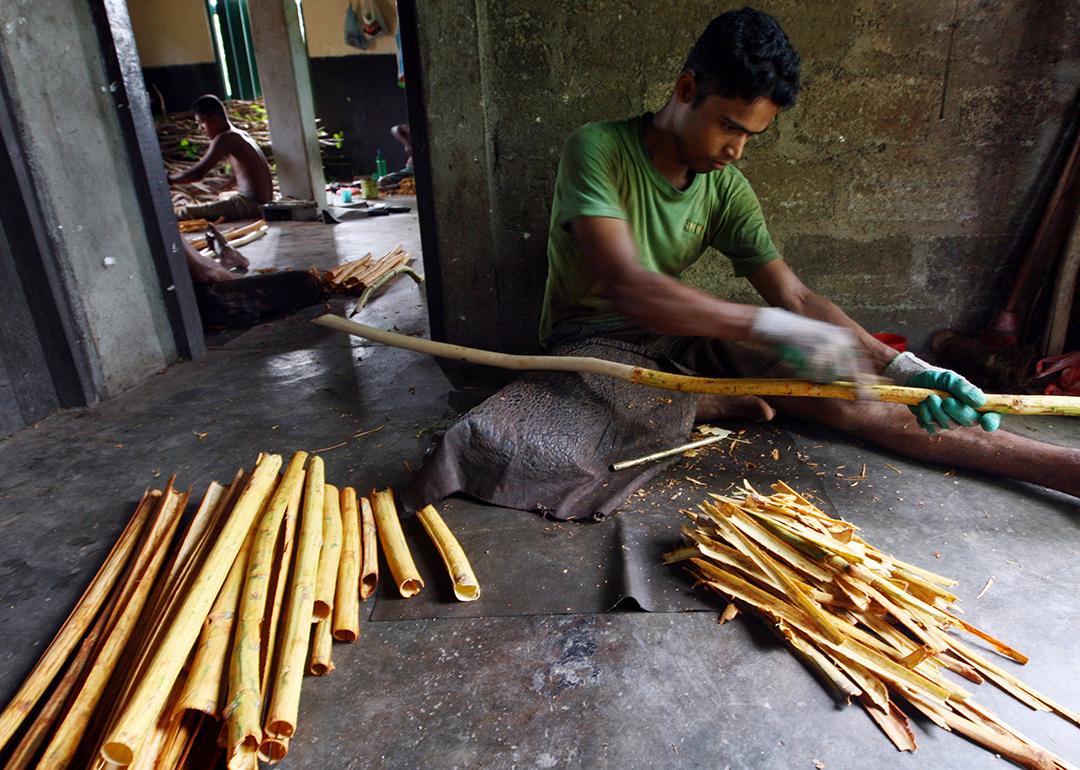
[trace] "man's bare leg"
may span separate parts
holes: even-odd
[[[391,133],[394,138],[404,146],[407,156],[405,168],[413,168],[413,156],[411,142],[411,132],[408,124],[398,124],[391,127]]]
[[[189,271],[194,281],[200,283],[206,283],[235,280],[236,276],[211,259],[203,256],[185,239],[181,238]]]
[[[773,419],[775,412],[774,408],[757,396],[723,396],[708,394],[700,396],[694,421],[702,421],[724,419],[739,419],[760,422],[767,422]]]
[[[769,398],[769,402],[782,414],[818,422],[851,434],[878,446],[918,460],[974,470],[997,476],[1005,476],[1047,487],[1080,497],[1080,449],[1061,447],[1033,440],[1002,430],[988,433],[976,428],[958,428],[931,436],[918,426],[908,409],[903,405],[810,398]]]
[[[238,249],[231,246],[227,240],[213,224],[207,226],[206,235],[208,244],[220,261],[221,265],[228,269],[236,268],[241,272],[247,272],[249,265],[249,260],[240,253]]]

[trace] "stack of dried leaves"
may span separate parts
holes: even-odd
[[[1024,767],[1057,770],[1071,767],[1062,759],[1032,743],[973,700],[971,693],[944,675],[947,670],[977,684],[987,679],[1032,709],[1053,712],[1080,726],[1080,715],[1030,688],[961,641],[953,632],[966,631],[1018,663],[1027,663],[1027,657],[958,617],[953,606],[957,598],[947,589],[957,582],[890,557],[859,538],[852,523],[830,517],[782,481],[773,485],[774,495],[763,495],[746,483],[735,497],[714,496],[695,511],[684,511],[693,522],[682,529],[689,546],[667,554],[664,561],[684,565],[703,586],[735,602],[724,611],[729,620],[739,606],[756,612],[774,625],[789,645],[847,701],[855,697],[900,751],[914,751],[917,745],[907,717],[894,700],[900,699],[944,729],[954,731]]]

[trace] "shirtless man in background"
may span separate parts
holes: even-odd
[[[258,218],[262,216],[260,205],[269,202],[273,196],[273,183],[270,169],[265,157],[255,141],[245,132],[232,126],[223,104],[215,95],[203,95],[194,103],[192,110],[199,127],[211,140],[208,150],[200,160],[182,173],[168,175],[169,184],[181,184],[200,180],[221,162],[226,161],[231,165],[239,191],[222,193],[218,200],[210,203],[186,205],[177,209],[176,215],[179,220],[194,219],[205,219],[212,222],[221,218],[232,220]]]

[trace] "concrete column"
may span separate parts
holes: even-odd
[[[299,17],[295,0],[253,0],[249,4],[252,35],[260,81],[266,106],[278,181],[282,195],[315,200],[320,207],[325,207],[325,183],[319,150],[313,98],[306,45],[301,34]]]
[[[496,205],[491,196],[492,154],[487,140],[493,130],[486,106],[488,94],[485,89],[480,25],[476,0],[441,0],[437,2],[410,2],[403,16],[416,18],[420,66],[423,73],[422,94],[428,139],[438,136],[438,143],[428,142],[429,180],[436,222],[435,245],[426,241],[424,258],[429,294],[438,290],[441,296],[429,300],[432,331],[446,341],[474,347],[521,352],[537,345],[535,331],[526,345],[504,348],[498,313],[499,262],[493,233]],[[469,205],[461,205],[461,193],[468,190]],[[410,114],[410,123],[420,120],[417,114]],[[407,83],[411,96],[415,85]]]
[[[27,298],[33,308],[50,317],[70,346],[70,358],[86,401],[109,398],[137,384],[176,360],[178,351],[163,292],[177,288],[164,286],[153,259],[127,141],[117,113],[130,107],[113,101],[124,85],[109,78],[95,17],[87,0],[0,0],[0,112],[4,145],[12,155],[16,149],[25,172],[16,190],[0,192],[8,208],[15,197],[36,202],[30,226],[35,250],[43,255],[43,294]]]

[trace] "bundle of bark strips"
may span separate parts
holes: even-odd
[[[178,228],[181,233],[200,232],[205,231],[210,223],[205,219],[189,219],[187,220],[181,220],[177,222]],[[212,224],[217,224],[223,220],[220,218]]]
[[[321,676],[332,670],[332,641],[355,642],[360,632],[359,605],[375,591],[378,579],[376,519],[393,572],[410,562],[390,489],[359,499],[354,488],[327,485],[322,458],[298,451],[284,467],[281,456],[261,454],[251,471],[238,471],[228,487],[212,481],[192,515],[184,516],[189,495],[176,490],[172,479],[164,490],[148,490],[97,575],[10,704],[0,714],[0,753],[12,747],[6,768],[208,768],[256,768],[260,760],[273,764],[284,758],[297,728],[304,671]],[[463,551],[432,508],[428,528],[441,554],[460,554],[450,573],[479,589],[472,575],[461,578]],[[417,574],[408,576],[411,597],[424,585]]]
[[[328,291],[337,293],[358,294],[375,285],[383,278],[397,269],[408,266],[412,259],[411,255],[399,245],[379,259],[374,260],[370,252],[359,259],[345,263],[321,274],[321,278]]]
[[[768,620],[785,640],[847,703],[855,697],[900,751],[914,751],[917,745],[906,715],[896,704],[900,699],[940,727],[958,733],[1021,766],[1043,770],[1066,770],[1070,765],[1041,746],[1032,743],[973,700],[972,693],[944,675],[948,671],[978,685],[986,679],[1034,710],[1053,712],[1080,726],[1080,715],[1041,694],[977,652],[953,632],[962,631],[991,646],[997,653],[1023,665],[1027,657],[960,618],[954,606],[957,597],[947,589],[957,582],[891,557],[859,538],[852,523],[830,517],[782,481],[772,486],[773,495],[761,494],[744,481],[744,488],[734,497],[713,496],[696,511],[683,511],[692,521],[682,532],[689,546],[665,555],[665,563],[683,565],[703,587],[731,600],[722,617],[730,620],[741,606]]]

